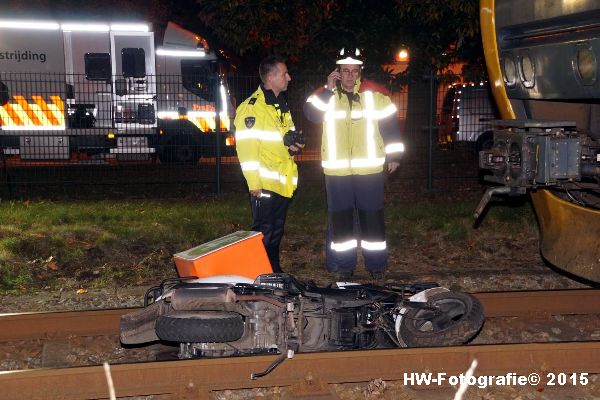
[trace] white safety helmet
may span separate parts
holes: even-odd
[[[363,58],[361,52],[359,48],[355,48],[349,49],[342,48],[339,53],[339,57],[336,62],[336,64],[341,65],[341,64],[348,65],[363,65]]]

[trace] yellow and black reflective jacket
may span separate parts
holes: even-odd
[[[326,88],[317,90],[308,98],[304,108],[305,114],[310,121],[323,123],[323,132],[321,149],[322,165],[326,175],[340,176],[353,175],[364,175],[382,172],[385,161],[396,161],[405,149],[400,139],[400,130],[395,106],[384,92],[384,88],[369,81],[357,80],[352,93],[339,91],[337,87],[332,90]]]
[[[250,190],[266,189],[277,193],[285,197],[291,198],[297,186],[298,176],[297,166],[283,142],[283,136],[290,130],[295,130],[290,111],[284,97],[280,94],[277,98],[272,91],[264,89],[262,85],[237,108],[234,122],[236,129],[236,149],[242,170]]]

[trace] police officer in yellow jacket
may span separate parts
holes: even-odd
[[[359,49],[342,50],[336,63],[338,67],[328,76],[327,85],[316,90],[307,100],[303,110],[309,120],[323,124],[321,153],[326,185],[328,205],[328,224],[326,246],[326,265],[328,270],[336,274],[336,279],[346,280],[351,277],[357,262],[357,247],[361,247],[366,268],[374,280],[381,282],[387,266],[387,248],[384,223],[384,166],[387,161],[387,170],[391,173],[397,169],[404,146],[400,139],[400,129],[396,114],[396,108],[390,99],[385,88],[370,81],[361,79],[362,58]],[[357,219],[358,229],[354,228]]]
[[[297,186],[298,176],[297,167],[293,157],[304,146],[302,140],[296,132],[287,102],[283,94],[287,89],[288,84],[291,79],[284,59],[278,56],[269,56],[262,61],[259,67],[259,73],[262,83],[256,91],[237,108],[235,120],[236,134],[236,148],[242,171],[247,182],[251,197],[251,204],[253,219],[252,230],[262,232],[264,236],[263,241],[274,272],[281,272],[279,257],[279,248],[283,234],[288,205]]]

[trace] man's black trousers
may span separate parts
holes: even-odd
[[[353,272],[357,263],[357,249],[361,248],[367,271],[375,272],[386,271],[388,255],[385,236],[384,215],[384,173],[376,173],[367,175],[325,176],[328,207],[328,221],[326,245],[326,265],[328,270],[332,272]]]
[[[284,232],[284,226],[288,207],[291,199],[270,191],[262,190],[261,197],[251,196],[251,202],[253,221],[251,229],[254,231],[259,231],[264,234],[263,241],[271,266],[274,272],[282,272],[280,265],[279,252],[280,245]]]

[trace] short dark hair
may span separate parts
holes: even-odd
[[[270,55],[262,60],[259,66],[259,75],[263,83],[266,83],[266,79],[268,75],[276,70],[277,64],[285,64],[285,59],[278,55]]]

